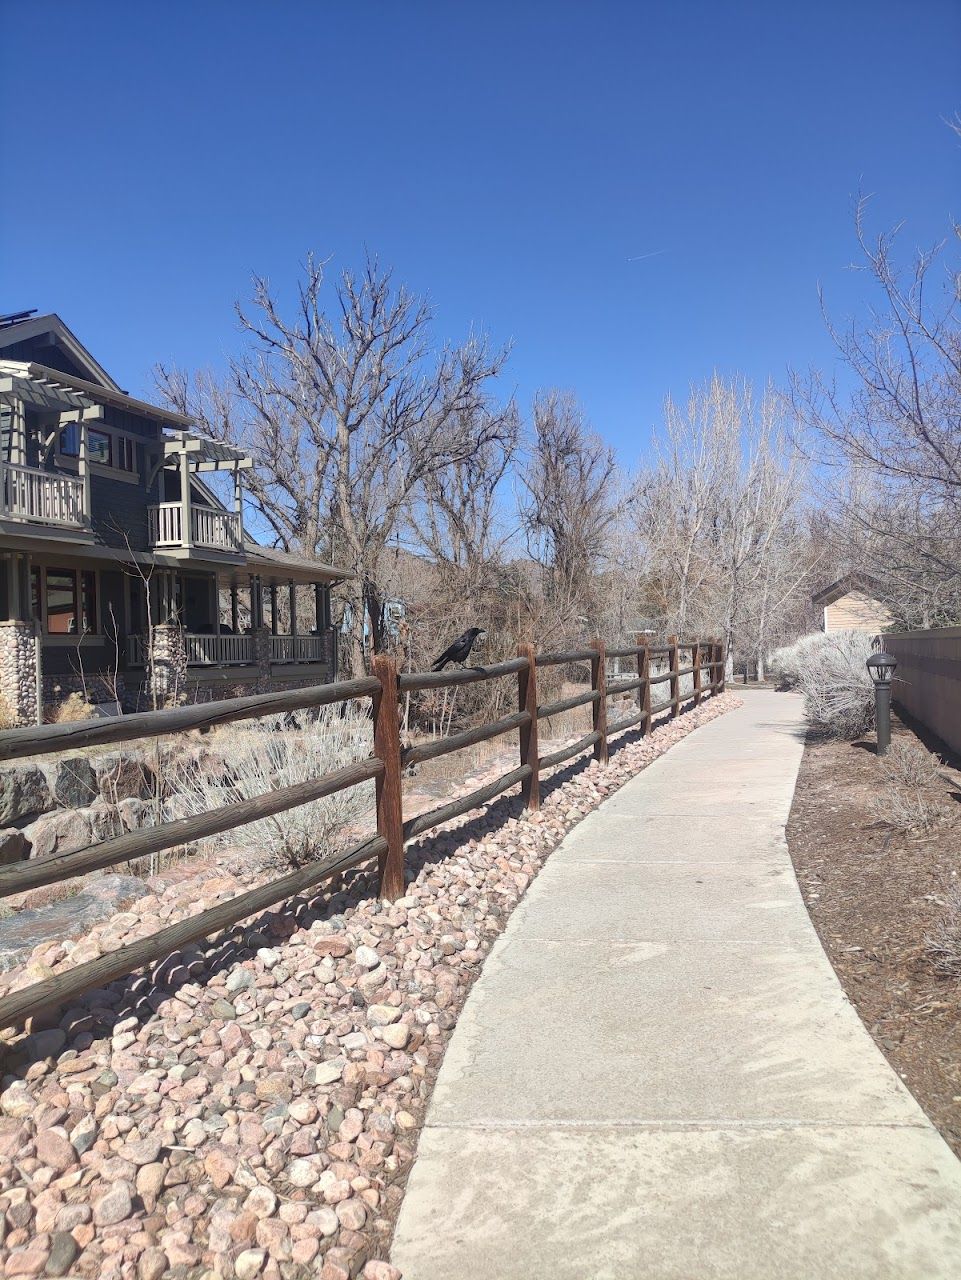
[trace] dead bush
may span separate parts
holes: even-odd
[[[812,727],[832,737],[854,739],[870,729],[874,723],[875,696],[873,683],[865,663],[873,650],[869,634],[852,631],[842,631],[829,634],[806,637],[794,647],[798,688],[804,696],[804,715]]]
[[[75,691],[59,702],[51,704],[45,707],[44,719],[47,723],[60,724],[77,722],[91,718],[96,714],[95,709],[82,693]]]
[[[925,952],[932,967],[941,977],[961,980],[961,887],[953,887],[946,895],[942,916],[930,933],[924,939]]]
[[[878,821],[896,830],[906,833],[929,831],[945,819],[942,803],[944,790],[941,772],[942,762],[938,756],[926,750],[919,741],[908,739],[893,741],[888,754],[879,758],[877,764],[884,782],[881,794],[871,798],[871,807]]]

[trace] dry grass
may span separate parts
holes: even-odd
[[[44,719],[46,723],[61,724],[78,722],[93,717],[96,713],[92,704],[79,692],[73,692],[60,702],[46,705],[44,709]]]
[[[944,821],[944,799],[945,787],[940,758],[914,739],[895,739],[888,754],[877,759],[877,767],[883,779],[881,793],[871,799],[871,808],[880,823],[905,834],[930,831]]]
[[[932,930],[924,938],[925,952],[933,970],[942,977],[957,980],[961,979],[961,888],[954,888],[947,893],[942,915]]]

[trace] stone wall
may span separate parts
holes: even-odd
[[[3,620],[0,624],[0,693],[6,713],[19,725],[37,724],[39,709],[37,703],[37,652],[39,641],[33,621]]]

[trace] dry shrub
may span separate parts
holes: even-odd
[[[92,718],[96,713],[92,704],[80,692],[74,691],[60,702],[48,705],[45,709],[44,719],[47,723],[62,724],[76,722]]]
[[[955,886],[946,894],[943,913],[933,929],[924,939],[925,950],[930,964],[940,976],[957,980],[961,978],[961,888]]]
[[[342,710],[326,707],[319,713],[300,711],[223,727],[205,747],[172,763],[165,782],[169,798],[164,804],[165,817],[172,818],[201,814],[284,787],[313,780],[369,756],[372,744],[371,719],[366,711],[350,703]],[[267,861],[287,869],[329,856],[336,848],[339,835],[371,811],[373,800],[372,781],[228,831],[206,842],[209,846],[251,849],[265,855]]]
[[[943,821],[944,813],[942,802],[944,789],[941,771],[942,763],[938,756],[928,751],[915,739],[893,741],[887,755],[880,757],[877,762],[884,784],[880,794],[872,798],[871,807],[877,819],[886,825],[905,833],[929,831]]]
[[[797,675],[797,685],[804,697],[804,715],[812,727],[831,737],[853,739],[862,735],[874,725],[874,686],[865,664],[873,649],[870,635],[852,630],[805,637],[794,646],[794,669]]]
[[[771,678],[783,689],[795,688],[799,684],[801,667],[807,660],[808,655],[822,644],[825,638],[823,633],[817,632],[803,636],[789,645],[778,648],[771,655],[769,666]]]

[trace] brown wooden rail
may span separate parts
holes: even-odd
[[[371,698],[375,749],[369,758],[308,781],[284,787],[204,813],[137,830],[70,853],[47,855],[0,869],[0,898],[206,838],[372,780],[376,789],[377,835],[332,859],[308,865],[111,952],[0,999],[0,1027],[18,1025],[36,1013],[68,1003],[81,993],[162,961],[186,945],[216,934],[294,895],[316,889],[346,870],[377,860],[379,895],[392,901],[405,893],[404,842],[477,808],[519,784],[528,810],[539,809],[541,773],[590,750],[602,764],[607,761],[609,737],[639,724],[650,734],[656,712],[678,715],[685,700],[698,706],[704,696],[724,691],[723,644],[713,639],[650,645],[640,636],[637,644],[607,650],[600,638],[589,648],[537,655],[530,645],[519,646],[516,659],[454,671],[399,673],[393,657],[376,656],[371,677],[327,685],[101,720],[11,730],[0,733],[0,761],[137,740],[274,714]],[[429,743],[401,746],[399,726],[399,696],[409,691],[440,689],[517,676],[517,712]],[[462,797],[405,820],[402,801],[402,769],[516,731],[519,736],[519,766]],[[591,707],[592,730],[572,742],[542,756],[537,740],[540,720],[580,706]],[[543,705],[537,699],[537,669],[578,663],[590,664],[590,689]],[[607,682],[608,659],[634,659],[638,675]],[[637,709],[608,722],[608,699],[635,694]],[[652,708],[651,687],[669,681],[670,699]],[[667,659],[668,670],[657,675],[651,672],[651,658]],[[693,676],[691,695],[680,695],[680,679]],[[679,666],[681,649],[690,652],[690,665]]]

